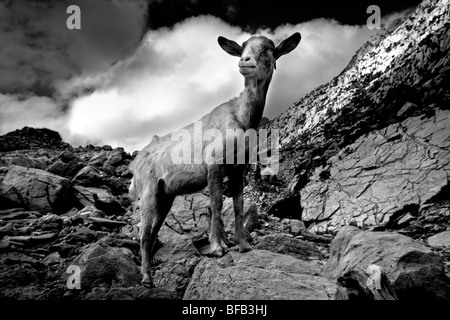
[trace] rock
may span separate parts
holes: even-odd
[[[43,214],[50,212],[58,214],[65,212],[70,204],[68,200],[69,196],[70,183],[69,180],[39,169],[34,169],[13,165],[9,169],[3,181],[3,184],[15,187],[21,194],[28,209],[37,211]]]
[[[180,234],[188,234],[193,238],[200,238],[209,234],[210,218],[210,201],[209,197],[200,193],[196,194],[176,197],[172,208],[165,222],[165,226],[161,230],[159,234],[160,238],[163,242],[171,236],[174,232]],[[258,226],[258,216],[256,204],[244,198],[244,225],[247,230],[251,232]],[[222,218],[225,230],[234,236],[234,217],[233,202],[231,198],[226,198],[223,203]]]
[[[432,247],[436,247],[438,248],[442,247],[446,249],[450,249],[450,231],[445,231],[430,237],[427,240],[428,244]]]
[[[92,187],[74,186],[75,191],[74,195],[76,199],[78,207],[93,206],[100,210],[108,215],[122,215],[125,211],[125,210],[114,196],[110,194],[107,190],[100,188]]]
[[[156,252],[153,259],[158,263],[153,269],[155,269],[154,278],[155,286],[182,293],[184,292],[189,283],[190,279],[195,267],[201,259],[201,254],[194,245],[191,239],[188,235],[181,235],[173,237],[162,245]]]
[[[24,206],[24,202],[22,197],[19,191],[13,186],[0,183],[0,209],[5,209],[22,207]]]
[[[338,278],[339,287],[336,296],[336,300],[397,300],[396,294],[392,288],[389,280],[381,268],[375,264],[368,267],[366,272],[362,272],[358,270],[351,270],[345,273],[343,276]]]
[[[73,184],[78,184],[84,186],[98,186],[98,184],[102,181],[103,177],[102,173],[96,168],[92,165],[88,165],[81,169],[75,176],[72,180]]]
[[[99,290],[90,292],[86,297],[87,300],[167,300],[182,299],[178,293],[161,288],[154,288],[148,289],[142,286],[136,286],[134,287],[125,288],[121,287],[112,287],[109,291],[105,292]]]
[[[48,171],[54,174],[71,179],[84,167],[84,163],[83,163],[77,158],[75,158],[68,162],[64,162],[63,160],[58,160],[55,162],[50,166],[49,165]],[[68,155],[64,155],[65,159],[66,158],[70,157]]]
[[[336,279],[342,276],[350,270],[364,271],[370,264],[377,264],[385,271],[399,299],[450,299],[450,279],[446,276],[442,259],[421,243],[405,236],[396,233],[382,232],[362,231],[355,227],[344,227],[337,235],[331,244],[330,253],[330,258],[325,267],[324,271],[327,276]]]
[[[9,163],[10,167],[12,165],[24,166],[22,167],[40,169],[44,170],[46,167],[46,165],[44,161],[40,159],[35,159],[26,155],[22,153],[16,153],[12,158]]]
[[[108,229],[112,229],[124,227],[122,226],[126,225],[126,223],[122,221],[118,221],[101,218],[92,216],[89,216],[88,218],[91,223],[95,226],[100,227],[104,227]]]
[[[418,107],[416,104],[410,102],[406,102],[403,106],[397,113],[397,117],[404,117],[412,114]]]
[[[196,267],[183,299],[188,300],[318,300],[331,300],[336,292],[336,287],[331,281],[320,275],[320,265],[313,261],[308,262],[291,257],[263,250],[254,250],[243,254],[231,251],[219,259],[205,258]]]
[[[286,226],[288,232],[292,233],[293,234],[297,234],[302,230],[306,229],[305,224],[300,220],[294,219],[290,219],[286,218],[282,220],[281,219],[281,223]]]
[[[98,235],[97,232],[86,227],[83,226],[78,228],[77,229],[74,233],[71,233],[64,237],[64,241],[69,244],[75,244],[80,243],[85,244],[94,242],[98,239]]]
[[[330,176],[327,180],[314,179],[301,190],[302,220],[312,223],[311,230],[334,230],[353,221],[360,227],[386,225],[394,217],[413,206],[421,206],[444,193],[449,184],[446,172],[450,172],[450,130],[448,130],[450,121],[450,110],[436,110],[435,116],[430,118],[415,117],[371,133],[367,136],[359,138],[356,142],[342,150],[339,155],[329,159],[330,169]]]
[[[108,153],[105,165],[112,166],[118,166],[122,162],[124,154],[124,149],[122,148],[116,148]]]
[[[314,244],[295,238],[291,235],[283,234],[279,234],[277,233],[264,236],[259,238],[257,244],[254,248],[292,256],[298,259],[307,260],[311,260],[324,259],[323,255]]]
[[[101,167],[106,160],[107,158],[107,152],[105,151],[101,151],[101,152],[95,155],[89,160],[89,164],[93,166]]]
[[[107,245],[100,240],[93,244],[87,246],[79,256],[77,256],[71,264],[80,267],[81,271],[81,289],[88,289],[100,284],[112,285],[113,281],[119,286],[126,287],[131,287],[139,284],[141,279],[140,271],[133,255],[129,249],[125,248],[114,248]]]

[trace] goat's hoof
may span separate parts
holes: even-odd
[[[220,248],[220,249],[211,250],[210,255],[216,257],[222,257],[224,254],[224,250]]]
[[[144,275],[142,280],[141,283],[143,286],[150,289],[150,288],[154,288],[154,284],[150,276],[146,275]]]
[[[253,250],[253,249],[248,243],[247,245],[239,246],[239,252],[241,253],[245,253]]]
[[[142,280],[142,282],[141,282],[144,287],[149,289],[154,288],[154,285],[152,281],[148,280]]]

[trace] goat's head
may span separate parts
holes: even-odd
[[[240,73],[246,78],[252,78],[263,79],[272,75],[273,71],[276,67],[276,60],[280,57],[290,52],[296,48],[301,39],[301,35],[297,32],[281,42],[278,46],[275,46],[273,41],[261,35],[253,36],[243,43],[242,46],[231,40],[221,37],[218,38],[218,42],[224,51],[234,56],[240,57],[239,64],[238,64]]]

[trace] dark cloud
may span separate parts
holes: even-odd
[[[47,1],[17,0],[19,1],[0,1],[0,37],[1,41],[0,52],[0,92],[14,94],[32,92],[39,96],[52,96],[54,92],[54,83],[59,80],[68,78],[85,73],[92,73],[104,71],[114,62],[131,53],[141,38],[146,19],[146,1],[132,1],[84,0],[62,1],[53,0]],[[69,30],[66,26],[66,21],[69,16],[66,12],[67,7],[72,4],[77,5],[81,8],[81,30]]]
[[[355,25],[365,24],[368,16],[366,11],[369,6],[375,4],[379,6],[383,15],[388,15],[394,12],[402,11],[407,8],[418,5],[421,1],[417,0],[396,1],[380,0],[374,2],[370,0],[313,1],[303,2],[287,0],[187,0],[149,0],[149,13],[148,26],[153,29],[165,26],[171,26],[184,19],[201,15],[212,15],[220,18],[231,25],[239,26],[245,30],[252,33],[261,28],[269,28],[274,29],[283,24],[296,24],[319,18],[333,19],[342,24]]]

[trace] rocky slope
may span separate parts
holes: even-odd
[[[370,299],[388,298],[409,299],[450,299],[450,236],[449,232],[450,208],[449,184],[450,168],[450,91],[449,38],[450,20],[448,0],[423,1],[413,13],[372,39],[358,51],[346,69],[329,83],[313,91],[278,118],[264,124],[268,128],[281,128],[281,170],[277,176],[262,178],[254,167],[248,172],[245,193],[245,224],[248,238],[254,249],[251,253],[239,254],[234,247],[232,199],[224,197],[223,221],[231,252],[219,259],[209,257],[208,235],[210,210],[207,192],[178,197],[160,232],[153,263],[155,289],[145,289],[140,284],[139,217],[133,213],[127,191],[131,177],[128,167],[133,157],[121,148],[90,146],[75,148],[62,141],[58,133],[45,129],[24,128],[0,137],[0,298],[27,299]],[[77,269],[80,273],[79,283],[72,278]]]
[[[280,183],[277,192],[269,193],[254,184],[253,188],[273,202],[285,202],[286,198],[298,203],[295,212],[284,213],[302,219],[312,230],[336,232],[341,226],[354,223],[361,227],[378,226],[399,227],[396,223],[404,217],[409,225],[418,224],[425,228],[433,228],[420,222],[424,216],[435,215],[435,205],[448,211],[449,151],[450,131],[449,127],[450,89],[450,23],[449,0],[428,0],[421,3],[416,10],[373,38],[358,51],[346,69],[331,81],[308,94],[283,114],[269,123],[267,127],[280,130],[281,150],[280,172],[277,176]],[[448,223],[448,216],[440,215],[434,222]]]

